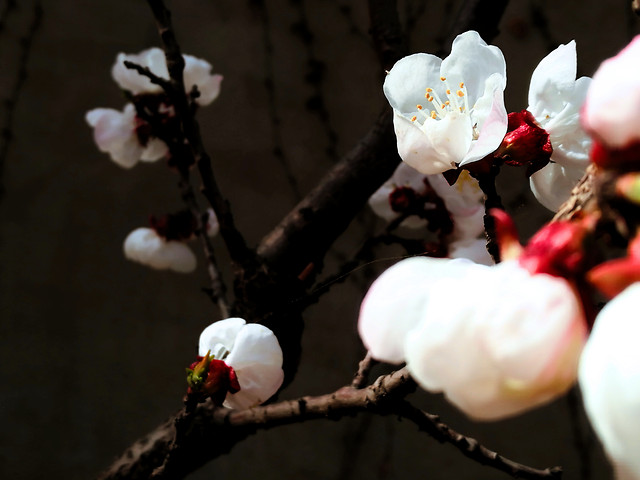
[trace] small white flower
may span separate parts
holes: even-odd
[[[138,54],[129,54],[119,53],[112,69],[112,76],[121,88],[130,92],[135,95],[148,93],[153,94],[162,93],[162,88],[154,84],[146,77],[133,70],[126,67],[123,62],[126,60],[137,64],[143,67],[148,67],[153,74],[165,79],[169,79],[168,71],[164,52],[159,48],[153,48],[142,51]],[[218,74],[211,74],[212,66],[207,61],[188,55],[183,55],[185,61],[184,76],[185,89],[188,94],[196,85],[201,95],[195,101],[202,106],[206,106],[215,100],[219,94],[222,76]]]
[[[213,209],[207,209],[208,217],[206,228],[207,235],[210,237],[214,237],[219,233],[220,227],[219,222],[215,213]]]
[[[529,105],[527,109],[534,116],[537,123],[548,133],[553,150],[550,163],[532,175],[530,181],[532,191],[540,203],[552,211],[557,211],[561,204],[568,199],[571,191],[583,175],[589,163],[589,150],[592,142],[580,123],[580,111],[591,81],[590,77],[582,77],[576,80],[577,63],[576,44],[574,40],[565,45],[561,45],[542,60],[532,74],[528,97]]]
[[[173,240],[168,241],[159,235],[153,229],[141,227],[135,230],[130,233],[125,240],[123,247],[124,253],[126,258],[158,270],[169,269],[181,273],[189,273],[195,270],[196,266],[196,257],[190,249],[185,243]]]
[[[88,112],[85,117],[88,124],[94,128],[94,139],[100,151],[108,153],[114,162],[124,168],[132,168],[139,160],[152,162],[164,157],[168,150],[167,145],[162,140],[152,137],[148,139],[146,145],[142,145],[136,131],[137,125],[135,107],[129,103],[122,112],[113,109],[101,108],[94,109]]]
[[[413,54],[397,62],[387,76],[384,83],[384,92],[394,111],[394,123],[399,155],[404,161],[424,174],[435,174],[479,160],[495,150],[500,144],[507,130],[507,115],[504,105],[503,93],[506,85],[506,64],[500,48],[486,45],[477,32],[470,31],[458,36],[453,42],[451,54],[444,60],[429,54]]]
[[[271,330],[264,326],[257,324],[247,324],[245,320],[240,318],[229,318],[209,325],[201,334],[199,340],[198,355],[205,356],[209,351],[215,359],[222,360],[235,371],[241,390],[234,394],[228,393],[223,406],[230,408],[243,409],[258,405],[269,399],[281,387],[284,377],[282,366],[283,359],[282,351],[277,339]]]
[[[594,75],[592,84],[588,92],[582,115],[583,126],[600,141],[609,148],[620,149],[628,146],[633,143],[640,141],[640,76],[636,73],[640,59],[640,36],[636,36],[626,47],[615,56],[603,62]]]
[[[637,313],[640,302],[640,283],[635,283],[626,289],[607,304],[596,318],[593,329],[584,349],[579,365],[579,382],[587,415],[613,464],[619,479],[623,480],[640,479],[640,383],[640,350],[637,345],[640,334],[640,324]]]

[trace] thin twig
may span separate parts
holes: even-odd
[[[359,367],[351,383],[351,387],[358,389],[364,388],[367,383],[369,378],[369,374],[372,368],[378,363],[372,356],[370,352],[367,352],[365,358],[359,362]]]
[[[464,455],[483,465],[489,466],[506,473],[515,478],[532,479],[560,479],[562,475],[562,467],[553,467],[540,470],[515,462],[498,454],[481,445],[477,440],[460,434],[443,423],[437,415],[430,414],[415,407],[406,401],[402,401],[394,406],[393,412],[412,421],[422,430],[428,433],[439,442],[452,444]]]
[[[253,256],[240,232],[236,228],[229,204],[222,194],[217,184],[209,156],[205,148],[201,137],[199,125],[190,106],[189,97],[185,90],[183,75],[184,67],[184,60],[172,26],[171,14],[162,0],[147,0],[153,13],[164,48],[170,79],[170,83],[165,90],[171,99],[182,125],[183,131],[193,155],[202,181],[202,192],[217,215],[220,225],[220,232],[228,250],[231,258],[237,265],[244,265],[252,261]]]
[[[7,98],[4,103],[6,107],[0,145],[0,200],[3,196],[5,191],[4,182],[4,173],[6,161],[11,143],[13,139],[13,129],[14,117],[19,98],[27,78],[27,66],[34,39],[42,23],[43,13],[41,0],[34,3],[33,18],[30,26],[25,36],[20,39],[21,51],[20,56],[18,61],[19,65],[14,85]],[[9,2],[2,13],[2,22],[6,21],[7,16],[15,6],[13,2]]]

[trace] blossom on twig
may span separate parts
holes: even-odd
[[[150,79],[133,70],[126,67],[123,62],[128,61],[147,68],[158,77],[168,80],[169,76],[164,52],[159,48],[155,47],[143,51],[137,54],[131,54],[119,53],[115,63],[112,68],[112,76],[121,88],[130,92],[134,95],[145,94],[162,94],[162,87],[152,83]],[[200,93],[196,100],[199,105],[206,106],[215,100],[219,96],[222,75],[216,74],[211,74],[212,67],[210,63],[187,54],[183,55],[185,61],[184,80],[186,93],[190,92],[195,85]]]
[[[85,117],[88,124],[94,128],[94,139],[100,151],[108,153],[114,162],[124,168],[131,168],[140,160],[150,162],[155,161],[165,156],[168,151],[167,145],[161,140],[147,134],[148,124],[137,116],[134,105],[130,103],[125,106],[122,112],[107,108],[99,108],[88,111]]]
[[[135,262],[160,270],[169,269],[181,273],[189,273],[195,270],[197,263],[196,257],[189,247],[181,241],[175,240],[167,240],[158,234],[154,229],[142,227],[134,230],[126,237],[123,246],[124,253],[126,258]]]
[[[223,405],[230,408],[243,409],[258,405],[266,401],[275,394],[282,384],[284,377],[282,366],[283,359],[281,347],[272,331],[263,325],[246,323],[243,318],[229,318],[209,325],[200,335],[198,351],[200,357],[209,357],[214,360],[221,361],[230,368],[224,370],[229,376],[233,372],[228,382],[217,382],[216,386],[233,387],[226,392]],[[224,369],[216,368],[216,374]],[[208,391],[209,395],[217,392]],[[237,378],[237,384],[233,381]]]
[[[450,169],[479,160],[491,153],[500,145],[507,128],[507,115],[504,105],[503,93],[506,85],[506,64],[500,48],[486,44],[474,30],[458,36],[453,42],[451,54],[443,60],[433,55],[421,53],[408,56],[398,61],[387,75],[384,84],[384,92],[394,111],[394,126],[397,138],[398,152],[403,161],[425,174],[441,173]]]

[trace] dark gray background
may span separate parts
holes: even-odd
[[[120,247],[127,232],[146,223],[147,215],[180,209],[175,176],[161,165],[142,164],[125,172],[96,149],[83,114],[94,107],[122,108],[125,101],[109,74],[117,52],[135,52],[159,44],[155,27],[144,0],[93,2],[61,0],[44,2],[44,16],[27,63],[28,77],[20,93],[11,129],[13,136],[4,170],[5,197],[0,201],[0,478],[40,478],[79,479],[92,477],[133,441],[178,409],[185,389],[184,368],[194,358],[200,329],[220,317],[200,288],[208,284],[204,267],[191,276],[152,271],[124,260]],[[173,1],[176,29],[184,51],[209,60],[225,77],[220,98],[198,116],[221,188],[230,199],[239,225],[253,246],[295,203],[295,196],[273,152],[274,132],[264,80],[271,68],[281,143],[301,192],[305,193],[334,162],[328,147],[343,155],[367,130],[385,104],[376,59],[367,39],[366,2],[307,0],[297,3],[285,0],[268,1],[268,29],[259,10],[248,1]],[[397,419],[364,417],[338,422],[317,422],[260,433],[190,478],[331,479],[362,478],[500,479],[506,476],[465,459],[450,446],[440,444]],[[528,1],[513,1],[501,23],[502,34],[493,42],[504,50],[508,68],[507,109],[525,109],[529,76],[550,43],[577,40],[580,73],[591,75],[601,60],[617,52],[639,28],[625,1],[539,1],[547,15],[550,39],[534,26]],[[348,382],[362,353],[355,329],[357,310],[368,281],[362,270],[307,312],[303,356],[298,377],[280,396],[284,398],[326,393]],[[416,402],[441,416],[455,428],[480,439],[487,446],[517,460],[538,467],[564,464],[567,480],[580,479],[567,399],[515,419],[491,424],[472,424],[435,396],[421,395]],[[22,37],[29,31],[34,1],[24,1],[7,16],[0,37],[0,98],[8,99],[17,79]],[[526,207],[531,198],[521,172],[512,172],[505,197],[526,235],[551,216],[541,209]],[[434,51],[435,37],[445,31],[450,19],[440,2],[428,2],[413,31],[411,51]],[[374,220],[365,212],[333,250],[324,272],[334,272],[341,258],[352,256]],[[304,81],[310,58],[325,65],[324,79],[317,87]],[[305,107],[308,98],[320,93],[326,105],[330,123]],[[306,45],[294,31],[305,20],[315,39]],[[596,446],[594,479],[609,475]],[[401,3],[404,21],[408,12],[423,2]],[[224,265],[224,247],[217,238],[215,244]],[[274,45],[270,55],[265,48],[266,34]],[[0,117],[6,129],[6,105],[2,104]],[[392,263],[388,260],[372,267],[378,271]],[[329,129],[337,133],[336,142],[330,141]],[[461,2],[450,2],[453,13]]]

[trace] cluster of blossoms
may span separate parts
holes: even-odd
[[[560,46],[541,61],[532,76],[529,92],[529,106],[527,110],[507,114],[503,96],[506,85],[506,64],[501,52],[496,46],[488,46],[476,32],[471,31],[458,36],[453,43],[450,55],[443,60],[428,54],[413,54],[396,63],[385,79],[384,92],[393,109],[398,151],[402,160],[423,174],[435,174],[462,167],[469,168],[471,164],[485,159],[529,166],[532,190],[537,199],[549,209],[556,210],[568,196],[588,165],[589,138],[580,126],[579,113],[590,79],[584,77],[576,80],[576,51],[575,42]]]
[[[169,76],[164,52],[158,48],[152,48],[136,54],[119,53],[111,71],[112,77],[131,100],[122,111],[106,108],[97,108],[86,113],[86,121],[94,130],[94,139],[99,149],[108,154],[114,162],[124,168],[131,168],[139,161],[154,162],[168,155],[170,149],[167,141],[176,135],[174,129],[179,128],[172,103],[161,87],[137,71],[126,66],[125,61],[146,69],[157,77],[168,80]],[[123,249],[126,258],[156,269],[168,269],[186,274],[196,268],[196,257],[185,242],[194,237],[199,222],[188,211],[179,214],[166,215],[158,219],[151,217],[151,228],[142,227],[134,230],[125,239]],[[219,95],[222,75],[211,74],[212,67],[207,61],[188,55],[183,55],[185,64],[183,75],[186,94],[197,90],[198,94],[193,96],[196,104],[203,107],[214,101]],[[220,228],[214,212],[210,210],[205,227],[207,236],[215,236]]]
[[[124,168],[131,168],[139,161],[153,162],[165,157],[168,152],[168,147],[149,122],[152,116],[156,122],[168,124],[174,116],[173,106],[166,98],[160,86],[154,84],[146,77],[126,67],[123,62],[127,61],[149,69],[151,73],[168,80],[169,76],[164,53],[160,48],[152,48],[136,54],[118,54],[116,61],[112,68],[112,76],[116,83],[132,98],[132,103],[127,103],[122,111],[106,108],[99,108],[89,111],[86,115],[86,121],[94,130],[94,140],[102,152],[108,153],[113,161]],[[184,83],[187,94],[196,86],[200,95],[195,100],[199,106],[208,105],[216,99],[219,94],[222,75],[211,74],[212,67],[208,62],[189,55],[184,55],[185,64],[184,73]]]
[[[640,302],[640,153],[640,77],[633,74],[640,59],[640,37],[599,68],[593,79],[576,77],[575,42],[560,46],[539,63],[531,79],[528,109],[507,115],[502,105],[503,67],[498,49],[488,46],[472,31],[454,41],[451,56],[440,63],[430,55],[415,55],[401,60],[386,78],[385,93],[393,108],[400,157],[423,174],[433,174],[484,159],[528,166],[532,192],[548,209],[557,210],[591,161],[604,182],[612,182],[613,188],[600,187],[595,195],[612,195],[616,202],[609,206],[621,236],[632,237],[626,257],[594,265],[585,252],[585,239],[595,234],[600,215],[584,213],[568,221],[551,223],[539,231],[524,248],[513,241],[514,234],[504,213],[494,213],[503,263],[491,267],[465,260],[418,257],[402,261],[383,273],[372,285],[362,303],[358,327],[361,338],[374,358],[391,363],[405,363],[416,381],[428,391],[440,392],[470,417],[481,420],[494,420],[514,415],[557,398],[578,379],[588,415],[620,479],[640,479],[640,422],[640,352],[636,345],[640,330],[635,313]],[[393,212],[393,191],[404,188],[422,191],[432,178],[406,174],[393,178],[385,188]],[[593,287],[612,300],[598,313],[593,310]],[[429,115],[414,93],[426,91],[425,98],[436,107]],[[375,210],[390,220],[394,217],[376,205]]]

